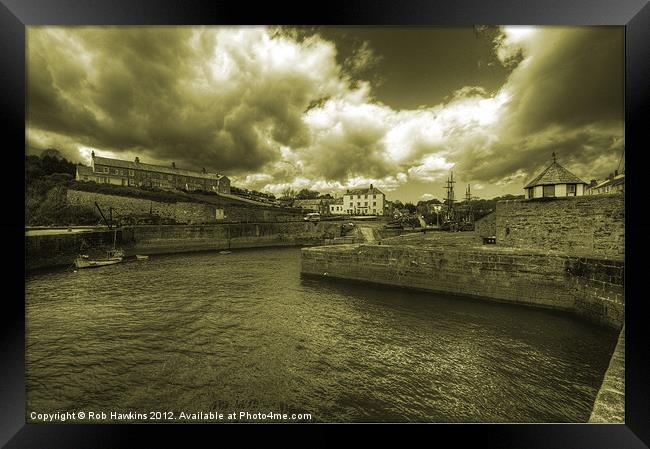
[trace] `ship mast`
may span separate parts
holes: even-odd
[[[467,216],[466,218],[468,223],[473,223],[474,219],[473,214],[471,203],[472,197],[471,192],[471,188],[470,184],[468,184],[466,190],[466,195],[465,195],[467,211]]]
[[[451,171],[450,176],[447,181],[445,188],[447,192],[446,204],[447,208],[446,213],[448,221],[451,221],[453,217],[453,205],[455,200],[454,193],[454,189],[453,185],[456,181],[453,180],[453,171]]]

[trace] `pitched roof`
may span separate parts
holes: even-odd
[[[524,188],[528,188],[541,185],[564,184],[587,184],[554,160],[547,168],[525,186]]]
[[[614,186],[625,183],[625,174],[619,174],[611,179],[609,178],[608,178],[603,181],[602,181],[591,187],[592,189],[596,189],[605,187],[610,186]]]
[[[375,187],[371,188],[357,189],[354,189],[346,191],[345,195],[353,195],[374,194],[384,194],[382,191]]]
[[[115,167],[153,171],[169,174],[173,174],[186,176],[215,179],[219,179],[224,177],[223,175],[210,173],[203,173],[198,171],[175,168],[171,167],[132,161],[127,161],[116,159],[94,156],[94,160],[95,164],[105,165]]]

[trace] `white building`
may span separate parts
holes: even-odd
[[[528,199],[547,197],[581,196],[585,195],[587,184],[575,175],[562,166],[557,162],[555,153],[553,153],[553,161],[548,167],[524,187]]]
[[[344,203],[343,198],[338,198],[329,204],[329,211],[330,215],[340,215],[348,213],[344,210]]]
[[[349,190],[343,195],[343,205],[344,213],[354,215],[384,215],[385,205],[385,194],[371,184],[369,188]]]

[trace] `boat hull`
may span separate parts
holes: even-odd
[[[86,268],[92,268],[110,265],[116,264],[122,262],[123,258],[119,258],[100,260],[87,259],[79,258],[75,259],[75,267],[79,269]]]

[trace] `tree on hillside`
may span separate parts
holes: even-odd
[[[415,213],[417,209],[417,208],[413,203],[409,202],[408,202],[404,204],[404,206],[408,211],[410,213]]]
[[[34,180],[41,179],[53,174],[67,174],[74,177],[76,173],[76,165],[64,158],[56,155],[51,152],[57,150],[51,150],[50,153],[46,152],[41,157],[32,155],[26,156],[26,181],[29,183]]]
[[[320,196],[320,192],[307,189],[301,189],[296,196],[296,199],[316,199]]]
[[[291,189],[293,188],[288,187],[281,192],[282,194],[282,198],[295,198],[296,194],[295,190]]]

